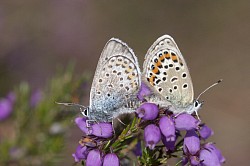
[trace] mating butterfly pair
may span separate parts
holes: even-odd
[[[194,95],[192,82],[187,65],[178,47],[173,38],[168,35],[163,35],[155,41],[146,54],[143,66],[143,71],[141,74],[138,61],[132,49],[125,43],[118,39],[114,38],[110,39],[106,44],[99,59],[99,61],[95,73],[90,93],[90,102],[89,107],[84,107],[83,114],[91,120],[99,122],[107,122],[121,114],[134,112],[136,108],[135,103],[138,103],[137,94],[143,81],[153,93],[147,97],[147,101],[158,103],[163,106],[169,106],[170,111],[178,114],[184,112],[191,114],[198,111],[202,104],[198,100],[194,100]]]

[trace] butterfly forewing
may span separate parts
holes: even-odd
[[[109,121],[117,114],[122,107],[131,100],[133,100],[140,86],[141,82],[141,78],[140,71],[137,59],[133,52],[126,44],[119,40],[113,38],[106,44],[99,60],[93,81],[91,90],[90,94],[91,98],[90,101],[90,105],[91,115],[97,120]]]
[[[143,68],[143,76],[148,85],[153,89],[156,95],[161,95],[165,99],[176,105],[184,107],[184,106],[188,105],[193,102],[193,87],[190,75],[185,61],[173,38],[167,35],[164,35],[156,40],[153,44],[149,49],[145,57]]]

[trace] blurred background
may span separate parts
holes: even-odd
[[[55,73],[58,65],[67,66],[71,61],[75,61],[76,73],[90,73],[91,77],[86,89],[89,90],[98,59],[105,44],[111,37],[118,37],[134,49],[142,67],[144,55],[152,43],[163,34],[170,34],[177,43],[188,64],[193,81],[196,96],[211,84],[222,78],[223,82],[207,92],[201,97],[205,102],[200,114],[203,121],[214,130],[215,134],[210,140],[216,143],[226,158],[226,165],[248,165],[250,150],[250,128],[249,124],[250,106],[248,105],[250,92],[249,88],[250,82],[250,55],[250,36],[249,32],[250,28],[250,2],[244,1],[223,0],[214,2],[208,0],[202,1],[191,0],[187,1],[178,0],[172,1],[137,1],[131,2],[119,1],[91,1],[77,0],[73,1],[63,0],[45,0],[41,1],[27,0],[0,1],[0,97],[5,96],[7,92],[22,81],[28,81],[33,89],[42,88]],[[70,165],[74,161],[71,155],[74,151],[81,134],[76,126],[68,135],[67,144],[62,160],[62,165]],[[88,94],[85,100],[84,106],[88,104]]]

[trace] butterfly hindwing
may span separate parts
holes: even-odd
[[[153,44],[149,49],[145,57],[143,68],[143,74],[144,80],[148,85],[155,93],[155,95],[160,95],[165,99],[176,105],[184,107],[186,105],[188,105],[193,102],[193,87],[192,82],[187,65],[178,47],[172,37],[168,35],[164,35],[156,40]]]
[[[135,55],[131,49],[124,43],[118,39],[112,38],[106,44],[100,57],[94,77],[90,94],[90,109],[92,112],[90,113],[94,119],[108,121],[113,118],[114,115],[119,114],[119,110],[134,97],[130,96],[135,96],[140,86],[141,82],[141,76],[139,67],[137,59]]]

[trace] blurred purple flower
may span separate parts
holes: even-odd
[[[195,155],[200,149],[200,141],[198,136],[195,131],[196,130],[191,130],[187,131],[187,132],[184,138],[183,149],[185,154],[190,155],[188,154]]]
[[[134,149],[133,150],[134,154],[137,156],[142,156],[141,142],[142,141],[138,141]]]
[[[138,115],[138,117],[143,119],[144,120],[153,120],[158,116],[159,110],[157,105],[152,103],[143,103],[136,111]]]
[[[146,144],[147,147],[149,147],[149,149],[153,150],[156,144],[160,141],[161,137],[160,129],[155,125],[153,124],[151,124],[147,126],[144,130],[144,137]]]
[[[74,156],[75,162],[79,162],[79,161],[87,158],[88,150],[87,152],[87,147],[85,146],[78,145],[77,149],[76,147],[76,151],[73,155],[72,153],[73,158]]]
[[[96,149],[92,150],[88,153],[88,154],[86,162],[86,166],[102,166],[102,157],[100,151]]]
[[[201,138],[206,139],[210,137],[210,136],[214,134],[214,133],[211,128],[210,128],[206,125],[202,125],[200,130],[199,131]]]
[[[91,130],[90,132],[89,128],[87,128],[86,122],[87,118],[83,117],[77,117],[76,119],[75,117],[75,122],[76,124],[80,129],[81,130],[86,134],[88,135],[91,134]]]
[[[16,94],[13,92],[9,92],[7,96],[6,97],[10,102],[14,103],[16,100]]]
[[[30,100],[30,103],[31,107],[35,107],[38,103],[39,105],[39,102],[42,100],[43,96],[43,95],[41,90],[36,90],[36,91],[32,93]]]
[[[213,143],[208,143],[204,145],[204,149],[205,148],[209,150],[211,151],[209,152],[215,153],[218,158],[220,162],[220,163],[224,163],[225,161],[224,155],[223,157],[221,153],[221,152],[218,148],[217,149]]]
[[[15,101],[16,97],[14,93],[12,92],[11,92],[6,96],[8,97],[0,99],[0,121],[2,121],[9,117],[13,110],[13,105]]]
[[[119,166],[119,159],[115,153],[110,153],[106,155],[105,155],[103,163],[103,166]]]
[[[198,125],[200,124],[200,121],[196,119],[191,115],[190,114],[184,113],[185,114],[181,114],[176,117],[175,121],[175,125],[176,129],[181,130],[187,130],[198,129]]]
[[[90,133],[98,137],[107,138],[111,137],[113,135],[113,131],[112,124],[107,122],[108,123],[104,122],[100,122],[100,123],[93,124],[91,127],[92,129],[92,133]]]
[[[176,136],[175,133],[175,128],[173,119],[166,116],[165,116],[161,118],[159,122],[159,126],[162,133],[165,136],[166,140],[167,141],[174,141]]]
[[[141,85],[140,89],[137,96],[140,101],[145,101],[144,97],[147,96],[149,96],[151,93],[150,89],[146,84],[142,82]]]

